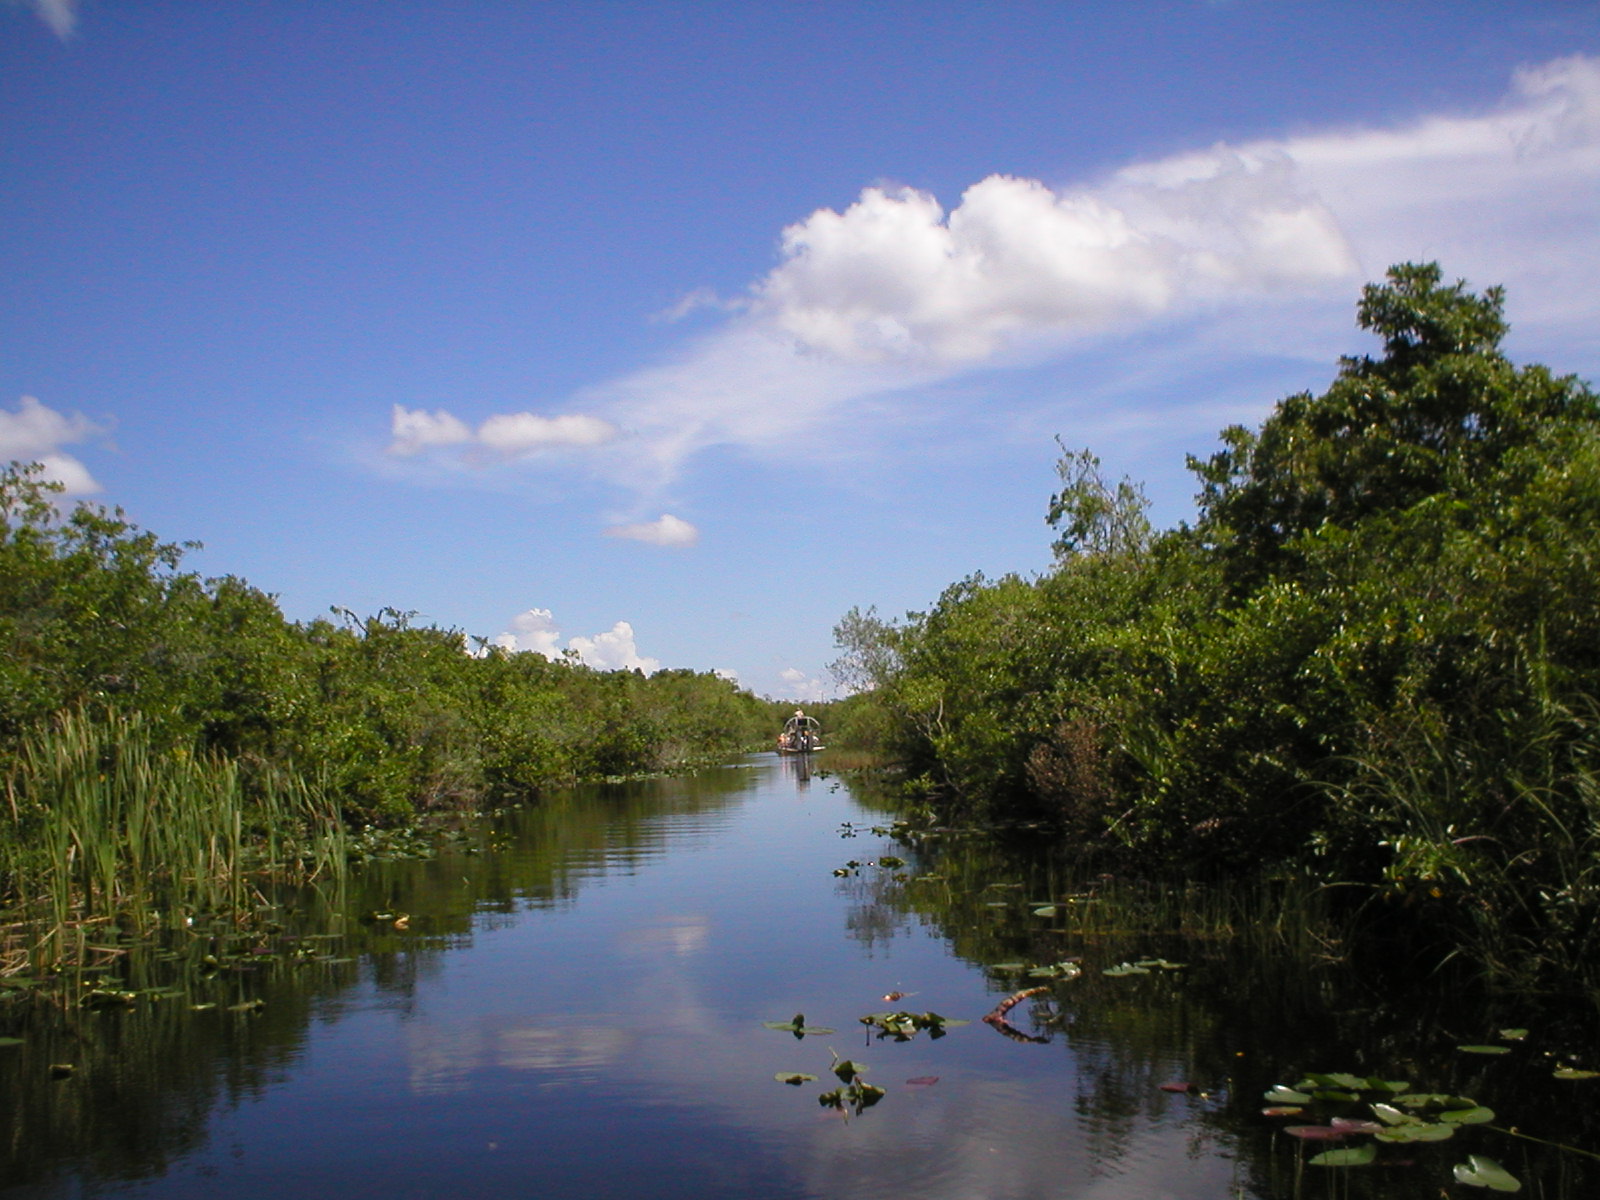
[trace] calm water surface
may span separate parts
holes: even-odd
[[[1262,1089],[1310,1071],[1354,1071],[1415,1080],[1418,1090],[1477,1090],[1520,1106],[1505,1120],[1569,1140],[1591,1136],[1571,1110],[1593,1106],[1591,1092],[1519,1092],[1532,1070],[1548,1081],[1548,1061],[1521,1047],[1504,1062],[1453,1056],[1454,1040],[1483,1040],[1491,1014],[1468,1016],[1444,997],[1404,997],[1213,943],[1074,941],[1031,910],[1060,892],[1047,863],[968,840],[909,849],[872,828],[889,824],[834,777],[805,777],[794,762],[764,756],[692,778],[586,791],[497,817],[430,860],[368,864],[342,891],[298,896],[263,933],[236,939],[204,926],[162,954],[108,954],[109,970],[75,984],[172,991],[104,1010],[33,1000],[0,1003],[0,1032],[24,1038],[0,1052],[0,1104],[10,1104],[0,1196],[283,1197],[714,1197],[1155,1198],[1485,1195],[1451,1183],[1450,1164],[1490,1152],[1549,1196],[1590,1195],[1574,1155],[1543,1156],[1479,1130],[1365,1173],[1299,1166],[1309,1151],[1260,1115]],[[977,1019],[1029,980],[993,964],[1071,955],[1084,957],[1084,975],[1010,1014],[1029,1042],[1006,1037]],[[973,1021],[936,1040],[871,1041],[857,1018],[896,1007]],[[848,1117],[818,1104],[835,1050],[888,1092],[877,1106]],[[1139,955],[1168,955],[1185,969],[1114,979],[1100,970]],[[761,1025],[799,1014],[838,1033],[801,1040]],[[774,1073],[809,1072],[822,1081],[788,1087]]]

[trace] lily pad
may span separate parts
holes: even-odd
[[[1558,1067],[1553,1073],[1554,1078],[1566,1080],[1582,1080],[1600,1077],[1600,1071],[1589,1070],[1573,1067]]]
[[[1383,1130],[1374,1136],[1379,1140],[1396,1143],[1429,1142],[1446,1140],[1454,1135],[1455,1126],[1439,1123],[1417,1122],[1399,1125]]]
[[[1053,905],[1038,906],[1031,911],[1033,916],[1044,918],[1051,918],[1057,915],[1058,911],[1057,907]]]
[[[1283,1105],[1279,1106],[1270,1106],[1262,1109],[1262,1115],[1275,1118],[1288,1117],[1303,1114],[1305,1110],[1302,1106],[1290,1105]]]
[[[777,1072],[774,1077],[777,1081],[794,1086],[799,1086],[806,1082],[814,1082],[819,1078],[815,1075],[799,1072]]]
[[[808,1036],[831,1035],[837,1032],[834,1028],[827,1027],[806,1025],[802,1023],[798,1024],[793,1021],[787,1022],[767,1021],[762,1023],[764,1027],[773,1030],[793,1033],[798,1037]]]
[[[1359,1119],[1340,1117],[1333,1117],[1329,1123],[1332,1128],[1355,1134],[1375,1134],[1382,1131],[1383,1126],[1375,1122]]]
[[[1305,1140],[1340,1140],[1350,1135],[1349,1131],[1338,1129],[1331,1126],[1319,1125],[1297,1125],[1284,1127],[1283,1132],[1288,1135]]]
[[[1111,977],[1121,977],[1135,975],[1148,975],[1150,972],[1149,968],[1141,967],[1125,962],[1114,967],[1103,969],[1101,974]]]
[[[993,971],[1014,972],[1019,972],[1026,969],[1026,964],[1019,962],[1006,962],[993,964],[988,968]]]
[[[20,1046],[24,1044],[24,1039],[16,1037],[0,1037],[0,1047]]]
[[[1475,1102],[1443,1093],[1411,1093],[1397,1096],[1394,1103],[1410,1108],[1471,1107]]]
[[[1306,1075],[1306,1081],[1314,1087],[1353,1090],[1366,1088],[1368,1082],[1365,1078],[1348,1073],[1341,1072],[1332,1074],[1315,1073]]]
[[[1313,1156],[1309,1161],[1311,1165],[1322,1166],[1340,1166],[1344,1167],[1369,1165],[1375,1160],[1377,1151],[1373,1143],[1369,1142],[1355,1147],[1328,1150]]]
[[[1375,1078],[1368,1078],[1363,1085],[1363,1090],[1386,1092],[1392,1094],[1404,1093],[1411,1085],[1409,1081],[1388,1081]]]
[[[1502,1055],[1510,1053],[1510,1047],[1495,1045],[1482,1045],[1468,1044],[1455,1047],[1462,1052],[1483,1055]]]
[[[1450,1110],[1440,1114],[1440,1121],[1458,1125],[1487,1123],[1495,1120],[1496,1114],[1489,1108],[1482,1106],[1476,1106],[1470,1108]]]
[[[1388,1104],[1376,1103],[1370,1105],[1374,1113],[1381,1121],[1390,1126],[1396,1126],[1420,1123],[1420,1119]]]
[[[1482,1187],[1501,1192],[1516,1192],[1521,1190],[1521,1183],[1494,1160],[1478,1155],[1468,1155],[1468,1164],[1459,1164],[1454,1167],[1454,1176],[1457,1181],[1469,1186]]]
[[[1507,1028],[1498,1030],[1499,1036],[1503,1039],[1509,1041],[1519,1041],[1523,1040],[1528,1036],[1529,1030],[1524,1028]]]
[[[1292,1105],[1309,1103],[1312,1098],[1309,1094],[1295,1090],[1283,1085],[1278,1085],[1264,1093],[1264,1098],[1275,1104],[1287,1104]]]
[[[864,1065],[849,1059],[835,1061],[832,1068],[833,1072],[838,1078],[847,1083],[864,1073],[866,1069]]]

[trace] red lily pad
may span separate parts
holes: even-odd
[[[1349,1131],[1328,1126],[1318,1125],[1287,1126],[1283,1131],[1288,1135],[1307,1140],[1339,1140],[1349,1136]]]

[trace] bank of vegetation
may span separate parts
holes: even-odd
[[[64,508],[36,465],[13,464],[0,474],[0,885],[0,910],[54,920],[241,902],[252,864],[313,873],[334,864],[349,830],[411,822],[420,813],[466,810],[530,799],[546,789],[583,780],[680,769],[768,745],[785,709],[711,673],[611,671],[496,648],[393,610],[300,622],[287,621],[272,596],[236,577],[205,579],[183,567],[186,546],[166,542],[97,505]]]
[[[1437,264],[1402,264],[1362,292],[1358,322],[1382,342],[1377,356],[1342,359],[1327,391],[1282,399],[1259,429],[1227,428],[1217,454],[1188,463],[1200,481],[1196,523],[1154,531],[1138,484],[1105,480],[1091,452],[1066,453],[1049,511],[1058,562],[1040,578],[964,579],[927,610],[893,622],[857,609],[839,623],[840,673],[865,691],[851,720],[906,764],[914,786],[943,821],[1045,822],[1087,858],[1150,874],[1293,876],[1340,888],[1370,933],[1404,934],[1428,958],[1470,955],[1493,975],[1540,987],[1595,981],[1600,932],[1600,400],[1583,382],[1505,358],[1503,293],[1446,282]]]

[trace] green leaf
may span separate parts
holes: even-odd
[[[6,1047],[17,1046],[25,1044],[23,1038],[13,1037],[0,1037],[0,1047]]]
[[[1366,1086],[1377,1092],[1388,1092],[1393,1093],[1405,1091],[1411,1084],[1410,1079],[1369,1079]]]
[[[1032,909],[1032,916],[1047,918],[1052,918],[1057,915],[1058,910],[1056,906],[1052,905],[1046,905]]]
[[[1506,1028],[1498,1031],[1500,1037],[1505,1040],[1512,1041],[1519,1041],[1524,1040],[1527,1036],[1530,1030],[1523,1028]]]
[[[1459,1164],[1454,1167],[1454,1176],[1457,1181],[1469,1186],[1483,1187],[1502,1192],[1516,1192],[1521,1190],[1521,1183],[1494,1160],[1478,1155],[1468,1155],[1468,1164]]]
[[[1367,1087],[1367,1080],[1363,1077],[1341,1072],[1317,1077],[1319,1082],[1324,1086],[1347,1090],[1357,1090]]]
[[[1398,1096],[1394,1103],[1412,1108],[1444,1107],[1464,1099],[1441,1093],[1414,1093]],[[1462,1104],[1457,1104],[1458,1107],[1470,1107],[1473,1102],[1468,1101]]]
[[[1510,1047],[1494,1045],[1458,1045],[1457,1049],[1462,1052],[1483,1055],[1502,1055],[1510,1053]]]
[[[777,1072],[774,1077],[777,1081],[794,1086],[798,1086],[806,1082],[812,1082],[818,1079],[817,1075],[799,1072]]]
[[[1486,1123],[1494,1120],[1496,1115],[1491,1109],[1481,1106],[1477,1106],[1469,1108],[1452,1110],[1440,1113],[1440,1121],[1457,1125]]]
[[[1396,1143],[1429,1142],[1446,1140],[1454,1135],[1455,1127],[1451,1125],[1431,1123],[1417,1122],[1392,1127],[1373,1135],[1379,1140]]]
[[[1554,1078],[1566,1080],[1582,1080],[1600,1077],[1600,1071],[1589,1070],[1572,1067],[1558,1067],[1553,1073]]]
[[[1326,1102],[1343,1103],[1358,1101],[1360,1097],[1354,1092],[1335,1090],[1320,1090],[1313,1093],[1315,1099]]]
[[[1019,962],[1007,962],[992,964],[988,969],[995,971],[1012,972],[1019,972],[1026,969],[1026,964]]]
[[[1389,1104],[1375,1103],[1370,1106],[1375,1115],[1387,1125],[1396,1126],[1420,1123],[1419,1118],[1403,1112]]]
[[[1309,1094],[1295,1090],[1284,1085],[1278,1085],[1264,1093],[1264,1099],[1274,1104],[1292,1105],[1309,1103],[1312,1098]]]
[[[1321,1152],[1309,1160],[1311,1165],[1326,1166],[1362,1166],[1369,1165],[1375,1160],[1377,1151],[1375,1144],[1368,1142],[1355,1147],[1337,1149]]]

